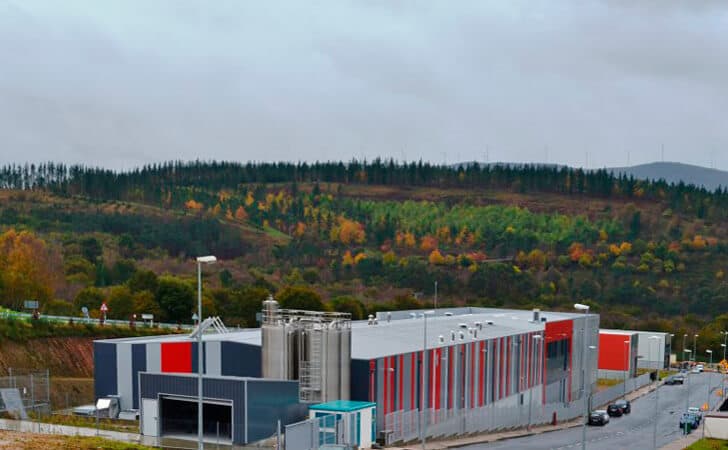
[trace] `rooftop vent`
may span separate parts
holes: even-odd
[[[458,325],[460,329],[466,329],[468,328],[466,323],[461,323]]]
[[[451,312],[445,312],[445,316],[449,317],[453,316],[453,313]]]
[[[460,340],[464,340],[465,335],[463,331],[460,331],[459,334]]]
[[[540,309],[536,308],[534,309],[533,310],[533,322],[539,322],[540,320]]]
[[[387,312],[387,323],[390,323],[391,321],[391,312]]]
[[[456,337],[455,331],[451,331],[451,341],[455,341],[455,337]]]
[[[545,317],[541,317],[541,322],[547,322],[547,318]]]
[[[445,340],[443,335],[439,335],[439,339],[438,339],[440,344],[442,344],[446,341]]]
[[[483,327],[483,323],[479,321],[478,321],[474,323],[475,327],[479,330],[482,330]]]
[[[486,320],[486,324],[489,325],[494,325],[494,322],[490,320]]]

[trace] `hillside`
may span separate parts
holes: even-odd
[[[692,184],[698,186],[702,186],[711,191],[720,187],[724,188],[728,188],[728,171],[720,170],[687,164],[674,162],[653,162],[653,163],[637,165],[628,167],[621,167],[609,168],[608,170],[616,174],[623,174],[640,179],[651,180],[664,180],[669,183],[679,183]]]
[[[110,305],[109,317],[127,319],[133,314],[153,313],[158,320],[189,323],[196,299],[196,255],[215,254],[220,262],[203,268],[205,315],[220,314],[228,325],[257,326],[255,315],[266,295],[274,294],[285,307],[344,310],[359,319],[374,311],[427,305],[433,301],[434,281],[438,282],[439,304],[475,305],[568,310],[576,302],[588,303],[601,314],[604,326],[665,330],[679,334],[696,331],[706,340],[698,345],[718,347],[719,331],[728,328],[728,245],[728,195],[687,186],[614,177],[610,173],[548,166],[494,166],[450,168],[418,163],[403,165],[378,160],[370,163],[275,164],[171,163],[121,173],[55,165],[8,167],[0,169],[0,231],[0,300],[4,306],[17,310],[28,297],[40,299],[45,313],[78,315],[84,305],[97,317],[102,301]]]

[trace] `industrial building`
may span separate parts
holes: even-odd
[[[612,366],[623,365],[624,357],[623,345],[615,335],[628,335],[632,336],[632,340],[636,342],[636,348],[632,348],[632,352],[629,358],[631,366],[636,359],[636,368],[662,369],[669,368],[672,349],[672,335],[669,333],[648,331],[626,330],[600,329],[600,369],[602,369],[601,363],[603,354],[605,362],[609,361]],[[602,340],[601,335],[605,335],[609,344],[605,346],[601,346]],[[625,370],[622,368],[616,370]]]
[[[613,330],[600,329],[599,337],[598,377],[608,379],[619,379],[636,377],[638,358],[639,334],[631,331]]]
[[[599,316],[594,314],[530,311],[466,307],[429,311],[403,311],[380,313],[364,321],[351,322],[345,314],[280,310],[274,300],[264,303],[262,328],[202,335],[203,353],[205,434],[224,423],[225,436],[233,443],[247,443],[274,434],[277,419],[286,424],[308,416],[307,408],[315,403],[348,400],[375,403],[374,417],[378,431],[386,427],[388,414],[426,409],[449,411],[472,409],[488,405],[523,405],[525,393],[531,392],[539,403],[571,402],[581,398],[582,381],[589,392],[596,379]],[[190,428],[174,426],[185,415],[196,418],[196,371],[199,355],[194,338],[186,335],[163,336],[95,341],[95,396],[120,395],[122,409],[140,409],[143,435],[184,437]]]

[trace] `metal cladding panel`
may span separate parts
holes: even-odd
[[[368,360],[351,360],[351,373],[350,396],[351,400],[364,401],[369,401],[371,400],[369,389],[371,383],[370,376],[370,364]]]
[[[211,341],[205,343],[205,373],[213,376],[217,375],[221,375],[221,363],[222,365],[221,356],[221,343],[218,341]]]
[[[117,393],[120,397],[120,405],[121,409],[131,409],[133,404],[132,400],[134,396],[133,387],[132,356],[132,344],[122,343],[117,345],[116,357],[117,371],[117,381],[118,391]]]
[[[132,347],[132,400],[132,409],[139,409],[138,380],[138,373],[146,371],[146,344],[133,344]]]
[[[246,410],[245,401],[245,380],[231,380],[204,378],[203,383],[203,396],[210,399],[231,401],[233,406],[233,443],[238,444],[245,444],[245,414]],[[140,377],[141,381],[141,398],[157,399],[160,394],[166,395],[196,398],[198,378],[194,376],[179,376],[163,374],[142,373]]]
[[[223,341],[221,344],[221,354],[222,358],[221,369],[221,375],[226,376],[253,377],[261,377],[261,347],[257,346],[240,343]]]
[[[146,343],[146,371],[151,372],[161,372],[161,348],[160,343]]]
[[[247,412],[248,416],[247,431],[247,442],[253,442],[267,438],[275,434],[278,420],[280,420],[282,426],[305,419],[307,414],[307,406],[299,403],[298,382],[282,380],[249,379],[247,390]]]
[[[166,342],[161,344],[161,372],[170,373],[188,373],[192,372],[192,342]]]
[[[198,373],[198,365],[199,361],[198,356],[199,350],[199,346],[197,342],[191,342],[191,373]],[[206,362],[204,358],[202,362],[203,363],[202,374],[207,373],[206,368]],[[207,344],[203,342],[203,359],[206,351],[206,346]]]
[[[104,396],[117,394],[118,389],[117,384],[117,367],[116,344],[110,343],[100,343],[96,342],[93,344],[94,354],[94,394],[96,398]]]
[[[598,369],[626,371],[629,366],[629,355],[631,348],[631,344],[625,344],[624,341],[630,341],[630,336],[622,334],[611,334],[603,332],[599,334],[599,346]]]

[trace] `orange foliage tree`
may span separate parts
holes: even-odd
[[[32,233],[27,231],[16,232],[13,228],[0,235],[0,278],[2,289],[1,301],[6,306],[17,307],[21,305],[24,300],[32,300],[47,301],[52,299],[58,275],[54,272],[53,267],[61,266],[60,261],[56,261],[54,253],[48,248],[47,244]]]

